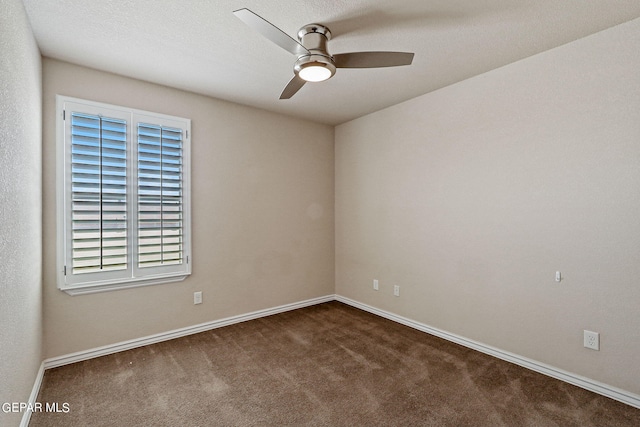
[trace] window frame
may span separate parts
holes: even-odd
[[[56,259],[57,273],[57,288],[71,295],[75,295],[182,281],[191,274],[192,267],[191,246],[191,123],[190,119],[60,95],[56,95],[56,189],[57,255]],[[127,155],[126,174],[127,268],[122,270],[72,274],[72,254],[71,241],[72,237],[71,176],[71,142],[70,133],[72,112],[104,116],[110,118],[126,120],[126,151]],[[182,196],[182,262],[178,264],[140,268],[138,264],[139,253],[138,248],[138,134],[138,124],[145,124],[182,129],[182,169],[181,174]]]

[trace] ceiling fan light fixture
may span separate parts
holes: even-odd
[[[319,82],[324,81],[330,78],[333,74],[333,73],[326,64],[318,62],[312,62],[314,63],[309,63],[301,67],[300,71],[298,73],[299,77],[306,81],[311,82]]]
[[[298,75],[298,77],[308,82],[320,82],[328,79],[334,75],[336,71],[336,68],[331,57],[319,54],[312,54],[299,57],[294,66],[294,73]]]

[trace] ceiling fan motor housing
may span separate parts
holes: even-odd
[[[298,38],[300,42],[310,53],[299,56],[294,66],[294,72],[297,74],[306,67],[322,67],[330,72],[329,78],[335,74],[336,68],[334,60],[327,51],[327,41],[331,39],[331,33],[328,28],[320,24],[310,24],[301,28],[298,32]]]

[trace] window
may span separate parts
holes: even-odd
[[[183,280],[191,272],[190,255],[190,120],[105,104],[57,96],[58,132],[57,184],[58,212],[58,287],[72,295]]]

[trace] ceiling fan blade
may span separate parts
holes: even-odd
[[[268,39],[289,52],[295,55],[308,54],[309,52],[304,46],[281,30],[263,18],[248,9],[244,8],[233,12],[236,17],[237,17],[250,27],[259,32]]]
[[[337,68],[369,68],[388,67],[410,65],[414,57],[414,53],[398,52],[379,52],[362,52],[344,53],[334,55],[335,64]]]
[[[284,89],[279,99],[289,99],[303,87],[306,81],[301,78],[296,74],[287,85]]]

